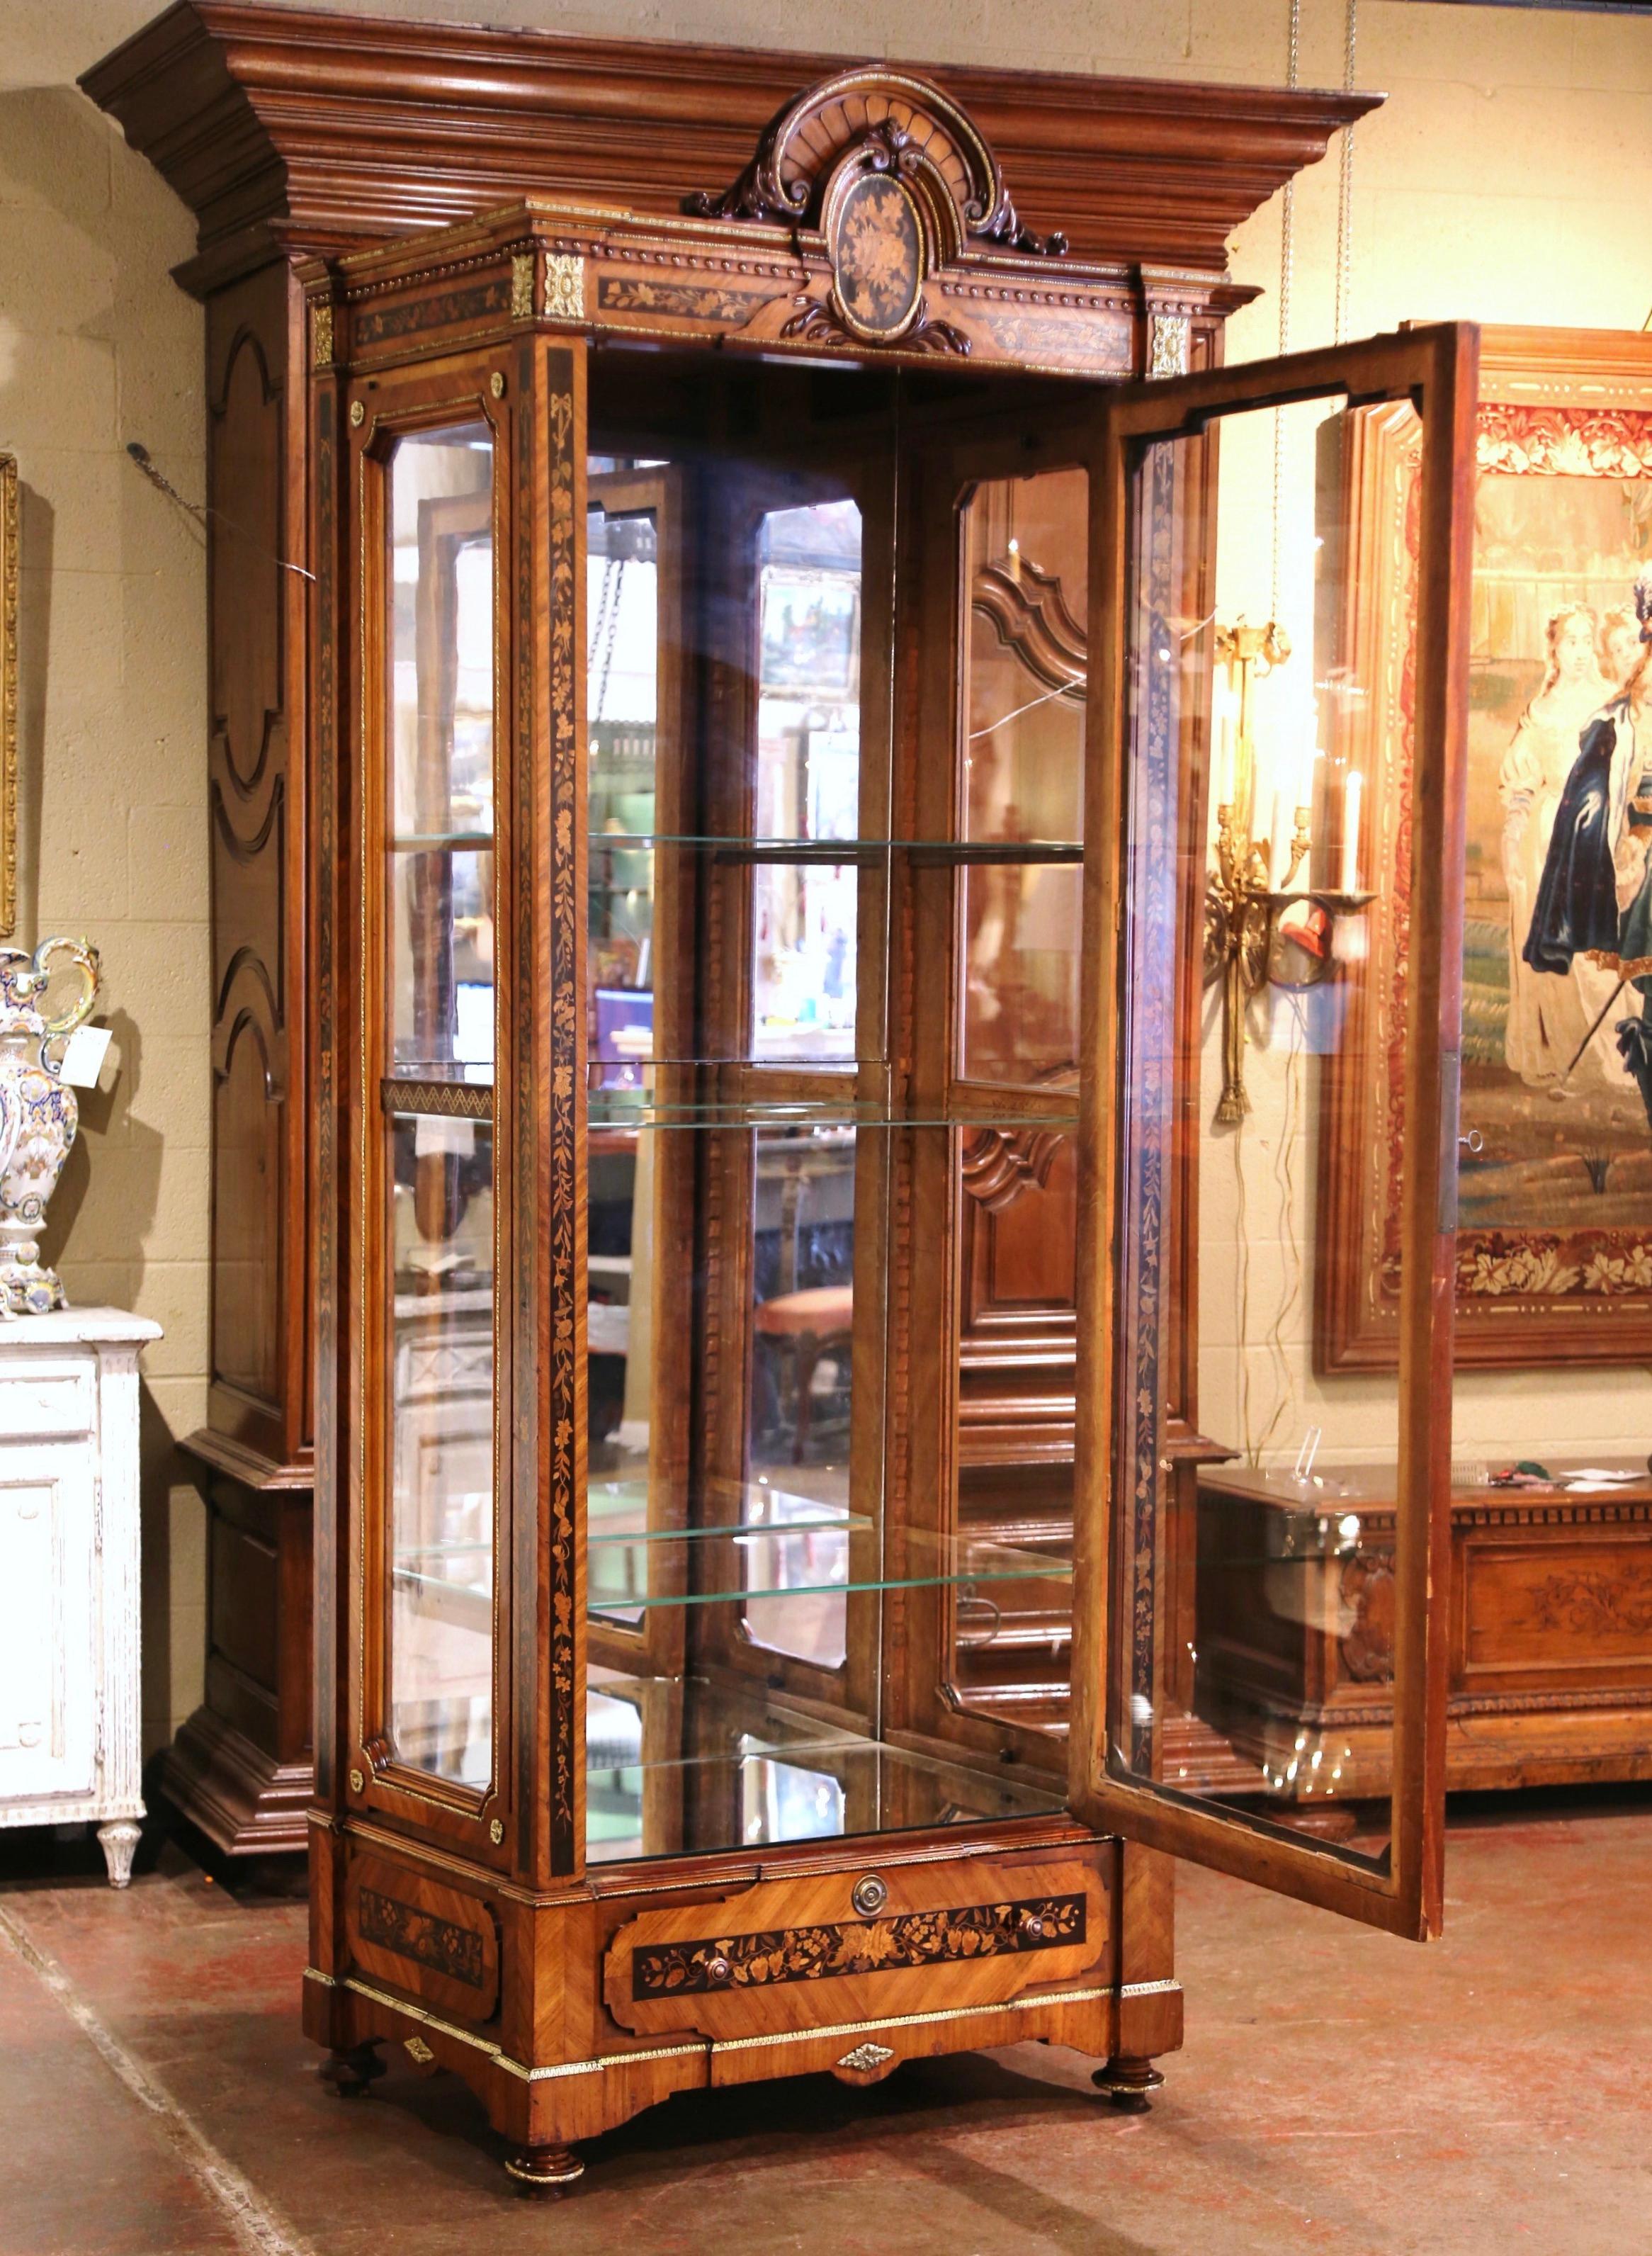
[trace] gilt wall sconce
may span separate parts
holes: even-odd
[[[1223,1085],[1216,1121],[1236,1125],[1251,1108],[1244,1082],[1245,1014],[1249,998],[1267,983],[1300,989],[1318,984],[1334,957],[1337,920],[1361,909],[1374,897],[1358,887],[1362,780],[1357,770],[1343,776],[1338,885],[1333,889],[1310,884],[1318,713],[1310,700],[1305,720],[1260,737],[1255,723],[1255,687],[1284,666],[1291,653],[1289,635],[1275,622],[1251,626],[1242,619],[1216,630],[1212,708],[1217,830],[1205,910],[1204,972],[1206,984],[1222,982]]]

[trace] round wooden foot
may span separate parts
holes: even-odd
[[[520,2192],[530,2197],[550,2198],[564,2193],[583,2175],[585,2164],[572,2149],[554,2144],[526,2147],[507,2159],[504,2168]]]
[[[1117,2111],[1126,2112],[1146,2112],[1150,2105],[1149,2095],[1164,2083],[1164,2076],[1149,2060],[1120,2055],[1110,2060],[1093,2076],[1093,2083]]]
[[[341,2097],[356,2097],[367,2092],[372,2082],[386,2073],[386,2067],[372,2044],[334,2050],[320,2066],[318,2075]]]

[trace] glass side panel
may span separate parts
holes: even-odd
[[[400,1115],[387,1123],[389,1190],[389,1387],[390,1484],[389,1648],[390,1734],[397,1759],[457,1783],[481,1786],[491,1776],[494,1554],[494,1223],[492,1132],[485,1122]]]
[[[494,854],[443,850],[393,850],[390,860],[394,1074],[409,1078],[460,1078],[491,1082],[494,1060]]]
[[[388,464],[385,521],[389,569],[387,843],[390,954],[389,988],[390,1071],[411,1077],[490,1078],[493,1054],[494,624],[491,438],[484,424],[400,436]]]
[[[1126,1500],[1115,1545],[1115,1675],[1109,1688],[1109,1769],[1263,1817],[1380,1794],[1348,1854],[1374,1859],[1386,1849],[1392,1754],[1394,1510],[1348,1509],[1325,1466],[1394,1464],[1400,1445],[1398,1374],[1318,1375],[1311,1252],[1326,1107],[1378,1068],[1404,1077],[1408,925],[1413,805],[1414,657],[1420,632],[1417,517],[1422,425],[1409,403],[1352,410],[1330,398],[1220,419],[1215,587],[1202,565],[1207,446],[1202,436],[1146,445],[1131,474],[1127,668],[1128,838],[1123,1015],[1114,1493]],[[1200,1472],[1174,1431],[1181,1263],[1196,1252]],[[1395,1152],[1385,1291],[1405,1285],[1400,1218],[1412,1161]],[[1177,1195],[1198,1197],[1199,1242],[1188,1250],[1173,1229]],[[1366,1703],[1328,1703],[1325,1686],[1357,1684]],[[1208,821],[1193,830],[1200,772],[1210,777]],[[1186,1033],[1203,977],[1202,1054]],[[1368,883],[1379,867],[1399,872],[1388,893]]]
[[[995,842],[1005,850],[1079,839],[1081,834],[1088,588],[1088,478],[1081,469],[1065,469],[978,484],[964,511],[964,564],[967,600],[960,721],[965,737],[960,836],[973,844]],[[1081,872],[1075,865],[1009,862],[967,871],[961,885],[965,963],[960,1069],[969,1077],[1039,1082],[1077,1073]]]

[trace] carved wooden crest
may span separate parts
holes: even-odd
[[[990,147],[955,102],[925,81],[867,67],[840,74],[796,99],[766,127],[751,163],[724,193],[700,192],[686,200],[685,209],[696,216],[777,222],[819,231],[832,264],[834,282],[827,302],[810,301],[784,334],[963,353],[969,344],[952,325],[927,317],[924,283],[973,245],[1043,255],[1065,251],[1065,236],[1037,236],[1020,222]]]

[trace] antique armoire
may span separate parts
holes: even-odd
[[[310,360],[297,263],[478,214],[525,193],[580,196],[671,215],[694,191],[735,179],[777,108],[843,66],[839,58],[396,23],[225,0],[181,0],[85,75],[83,85],[198,215],[200,248],[176,278],[205,305],[209,522],[210,814],[213,843],[214,1118],[211,1380],[207,1426],[191,1438],[208,1494],[208,1641],[204,1701],[165,1754],[163,1783],[173,1801],[228,1853],[303,1849],[311,1785],[311,1609],[314,1378],[316,863],[310,773],[312,525],[306,512],[313,446],[304,394]],[[997,154],[1030,226],[1066,231],[1072,259],[1103,260],[1110,278],[1106,342],[1073,364],[1107,379],[1216,363],[1225,316],[1250,293],[1227,279],[1228,236],[1375,96],[944,67],[925,74],[961,104]],[[1003,1216],[1014,1313],[976,1328],[968,1409],[983,1448],[1071,1457],[1071,1254],[1031,1227],[1002,1174],[980,1210]],[[1011,1698],[1036,1704],[1049,1690],[1032,1625]],[[1036,358],[1041,316],[1029,302],[1011,318]],[[1195,1406],[1185,1387],[1175,1406],[1191,1439]]]

